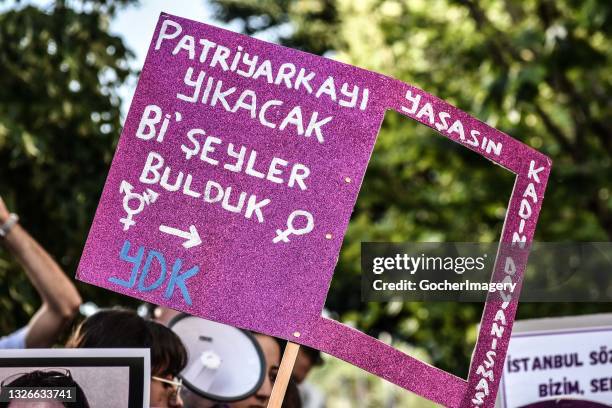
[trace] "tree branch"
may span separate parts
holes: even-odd
[[[575,159],[577,159],[576,153],[574,147],[571,143],[569,139],[563,132],[560,127],[555,124],[549,116],[541,107],[537,102],[534,102],[533,105],[538,115],[542,120],[546,129],[555,139],[562,147],[566,151]]]

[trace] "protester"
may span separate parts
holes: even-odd
[[[251,408],[266,407],[270,398],[274,382],[278,371],[285,342],[269,336],[252,332],[262,350],[265,361],[265,373],[263,382],[255,394],[243,400],[229,403],[216,403],[206,400],[192,392],[185,387],[182,394],[185,402],[185,408]],[[283,403],[282,408],[302,408],[300,394],[296,382],[292,379],[288,386]],[[147,307],[147,313],[160,323],[167,324],[180,313],[168,308],[155,306]]]
[[[33,316],[27,326],[7,336],[0,339],[0,349],[5,348],[48,347],[54,344],[62,330],[70,323],[77,312],[81,303],[81,299],[75,287],[59,266],[51,257],[19,224],[17,216],[9,212],[4,202],[0,196],[0,241],[19,262],[23,267],[28,278],[42,299],[42,305]]]
[[[2,381],[1,386],[4,393],[5,387],[15,387],[20,388],[33,387],[47,389],[69,388],[74,390],[74,401],[61,402],[57,400],[51,400],[37,401],[13,399],[12,401],[4,401],[0,402],[0,408],[61,408],[65,407],[72,408],[89,408],[90,406],[86,396],[82,388],[73,378],[69,370],[60,371],[58,370],[37,370],[27,373],[21,373],[12,376]]]
[[[294,367],[292,375],[298,384],[302,384],[312,369],[317,366],[320,366],[324,363],[321,356],[321,352],[315,349],[301,345],[299,350]]]
[[[300,346],[300,347],[292,375],[298,385],[299,390],[302,402],[304,408],[323,408],[325,405],[325,399],[322,393],[312,384],[305,380],[313,367],[320,366],[323,364],[320,351],[306,346]]]
[[[281,345],[272,337],[258,333],[254,333],[256,339],[263,352],[265,360],[265,373],[264,380],[262,384],[255,394],[243,400],[229,403],[227,407],[234,408],[265,408],[269,400],[274,382],[279,368],[282,352]]]
[[[251,396],[243,400],[233,402],[221,403],[217,403],[205,399],[197,395],[185,387],[183,390],[182,395],[185,402],[185,408],[266,408],[271,395],[272,388],[278,371],[282,352],[281,345],[277,342],[275,338],[257,333],[253,333],[263,353],[265,361],[265,371],[264,380],[258,390]],[[300,408],[300,405],[283,405],[283,408]]]
[[[156,322],[143,319],[134,312],[126,309],[109,309],[100,311],[84,320],[77,328],[67,343],[66,347],[81,348],[149,348],[151,352],[151,368],[150,407],[157,407],[182,408],[183,404],[180,395],[182,384],[177,377],[188,362],[187,351],[179,338],[168,328]]]

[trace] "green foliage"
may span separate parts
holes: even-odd
[[[74,275],[110,163],[120,127],[119,99],[115,93],[128,74],[127,60],[131,55],[120,38],[108,34],[108,25],[116,6],[128,2],[90,1],[79,2],[79,8],[70,8],[59,1],[45,11],[33,6],[13,8],[0,14],[0,164],[0,192],[10,209],[20,214],[23,224],[55,257],[69,275]],[[0,252],[0,334],[25,323],[40,302],[22,271],[6,252]],[[87,285],[79,285],[84,297],[106,305],[121,298]]]
[[[260,2],[241,0],[214,0],[218,17],[226,21],[240,20],[249,34],[264,30],[278,33],[279,42],[393,76],[441,97],[495,127],[553,157],[553,170],[536,235],[538,241],[609,241],[612,235],[612,201],[610,194],[612,143],[612,3],[603,1],[543,0],[436,0],[386,1],[314,0],[304,1]],[[513,175],[427,129],[395,113],[387,113],[343,247],[326,306],[341,318],[376,336],[388,331],[397,339],[427,349],[435,365],[465,377],[483,305],[434,303],[366,304],[360,302],[360,241],[471,241],[492,242],[498,240],[514,179]],[[520,304],[519,318],[588,313],[611,310],[608,304],[565,304]],[[289,23],[293,30],[283,29]]]

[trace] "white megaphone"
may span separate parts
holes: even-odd
[[[186,348],[189,356],[187,365],[180,375],[188,395],[193,394],[207,400],[219,402],[229,402],[243,400],[254,394],[263,383],[265,370],[265,361],[263,353],[257,341],[251,333],[231,326],[214,322],[186,314],[176,315],[167,325],[180,337]],[[192,406],[206,406],[202,404],[193,403],[189,405],[185,400],[186,408]],[[199,399],[191,397],[190,401]]]

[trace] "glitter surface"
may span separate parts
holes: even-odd
[[[340,248],[385,111],[390,108],[422,123],[517,174],[501,240],[509,243],[517,233],[527,241],[532,239],[551,164],[547,157],[426,92],[385,76],[331,60],[265,42],[194,21],[161,14],[77,272],[78,279],[114,291],[216,321],[276,336],[320,349],[447,407],[473,406],[472,399],[482,399],[480,406],[493,407],[517,304],[487,303],[482,317],[481,330],[467,381],[428,365],[358,331],[321,316]],[[173,55],[173,50],[185,33],[221,45],[269,60],[274,68],[290,61],[298,69],[314,72],[313,89],[331,75],[336,83],[336,102],[328,95],[315,96],[299,89],[241,76],[217,66],[199,63],[200,51],[191,60],[185,48]],[[282,184],[213,166],[195,157],[187,161],[180,145],[189,145],[186,133],[196,127],[223,140],[217,151],[222,151],[228,143],[256,150],[261,172],[274,156],[309,167],[308,190],[288,186],[286,173]],[[163,188],[158,183],[144,184],[138,181],[150,151],[160,154],[170,168],[168,183],[173,184],[179,171],[192,176],[191,190],[202,193],[206,181],[212,180],[238,193],[242,191],[272,200],[264,209],[264,223],[224,209],[220,205]],[[179,93],[187,95],[194,89],[184,84],[185,73],[191,66],[194,80],[200,70],[238,91],[249,89],[255,92],[259,101],[280,100],[285,105],[268,111],[267,118],[278,125],[274,129],[264,126],[245,109],[232,112],[200,102],[192,103],[176,98]],[[169,276],[176,259],[181,259],[181,271],[198,265],[199,273],[185,281],[193,304],[187,304],[177,285],[166,298],[167,281],[155,286],[158,270],[148,279],[126,288],[108,279],[112,277],[128,281],[133,265],[119,257],[125,242],[130,241],[129,256],[135,256],[139,247],[163,254]],[[334,116],[324,127],[325,142],[319,143],[315,136],[298,135],[294,125],[279,129],[284,107],[301,106],[306,128],[311,112],[318,112],[318,119]],[[156,104],[172,119],[162,142],[135,137],[146,105]],[[297,209],[311,212],[315,226],[308,234],[290,236],[290,242],[272,242],[277,230],[286,228],[288,216]],[[124,180],[131,184],[133,193],[142,194],[148,188],[160,195],[132,217],[135,223],[125,232],[119,220],[126,217]],[[340,88],[345,83],[369,90],[367,108],[340,106]],[[161,232],[161,224],[185,231],[193,224],[198,230],[203,244],[184,249],[181,237]],[[182,34],[155,47],[162,23],[169,19],[181,25]],[[535,199],[529,202],[529,217],[525,217],[525,191],[531,182]],[[503,325],[504,333],[493,341],[492,325]],[[525,264],[517,263],[515,280],[522,276]],[[448,126],[440,126],[441,111]]]

